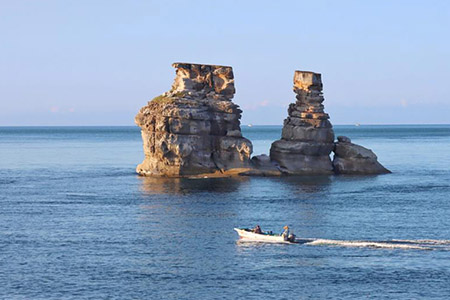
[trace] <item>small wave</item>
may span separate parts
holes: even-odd
[[[340,240],[316,239],[310,242],[304,244],[307,245],[330,245],[346,247],[356,247],[363,248],[361,247],[374,248],[401,249],[406,249],[427,250],[432,250],[432,248],[426,246],[418,245],[420,244],[403,243],[388,241],[362,241]]]
[[[12,184],[16,182],[16,180],[10,179],[0,179],[0,184],[6,184],[4,185],[11,184]]]
[[[94,193],[77,193],[73,192],[75,193],[60,193],[66,195],[66,196],[83,197],[94,197],[98,195]]]

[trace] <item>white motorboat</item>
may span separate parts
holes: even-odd
[[[247,241],[259,242],[274,243],[286,243],[290,244],[293,243],[297,243],[294,237],[294,240],[285,240],[283,236],[264,232],[260,234],[259,233],[255,233],[251,230],[246,228],[234,228],[234,229],[239,235],[240,239]]]

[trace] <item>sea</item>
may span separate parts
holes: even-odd
[[[194,179],[144,178],[135,174],[135,167],[144,159],[139,127],[0,127],[0,299],[368,299],[450,299],[450,125],[334,126],[336,135],[344,135],[375,152],[381,163],[393,173],[377,176],[327,176],[208,178]],[[298,237],[311,240],[301,244],[265,244],[240,241],[233,227],[253,227],[258,224],[265,230],[279,232],[288,224]],[[253,142],[255,154],[268,153],[272,142],[280,138],[281,126],[242,126],[243,134]]]

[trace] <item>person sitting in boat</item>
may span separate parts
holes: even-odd
[[[262,234],[262,231],[259,225],[256,225],[256,227],[252,229],[253,232],[257,234]]]
[[[292,242],[296,242],[296,235],[292,233],[291,232],[288,238],[288,241]]]
[[[287,225],[283,227],[284,230],[282,234],[281,235],[285,241],[288,241],[289,239],[290,231],[289,233],[289,228]]]

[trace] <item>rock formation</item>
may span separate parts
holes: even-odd
[[[255,156],[250,160],[253,144],[242,136],[240,126],[241,109],[231,101],[235,92],[232,68],[227,66],[175,63],[176,77],[171,90],[149,101],[147,105],[141,108],[135,119],[136,124],[141,127],[145,160],[135,169],[139,174],[147,176],[165,176],[169,177],[249,175],[257,176],[304,175],[331,174],[381,174],[390,172],[377,161],[377,156],[370,150],[352,143],[349,138],[342,136],[334,144],[334,134],[328,115],[324,111],[322,89],[321,74],[296,70],[294,77],[294,89],[297,101],[289,105],[288,116],[284,122],[281,139],[271,143],[270,156],[264,155]],[[333,163],[330,158],[331,151],[335,152]]]
[[[273,143],[270,150],[270,157],[272,161],[277,163],[283,173],[290,174],[333,174],[333,168],[331,160],[329,156],[334,147],[334,133],[329,118],[328,114],[324,113],[321,74],[303,71],[295,71],[294,78],[294,89],[297,101],[289,105],[288,116],[284,122],[284,126],[282,130],[282,138]]]
[[[334,169],[337,174],[352,174],[356,175],[371,174],[377,174],[392,173],[384,167],[377,161],[377,157],[371,150],[356,144],[351,143],[350,138],[343,136],[338,136],[338,140],[335,144],[333,164]]]
[[[136,169],[138,174],[150,176],[164,176],[175,177],[207,174],[221,176],[238,173],[249,169],[249,159],[252,152],[252,145],[250,141],[242,137],[240,126],[240,119],[242,111],[231,100],[235,92],[233,71],[231,67],[224,66],[181,63],[173,63],[176,70],[176,77],[172,86],[171,90],[149,101],[147,105],[141,108],[134,121],[141,129],[145,159]]]

